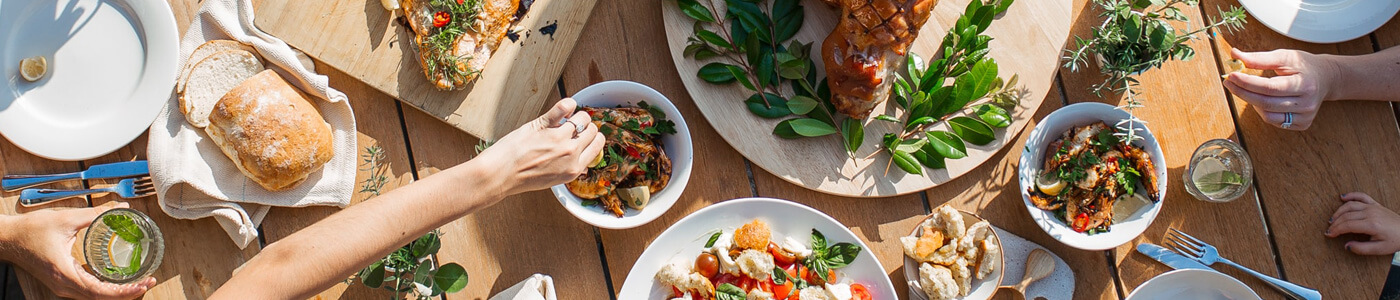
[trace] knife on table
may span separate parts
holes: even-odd
[[[126,162],[112,163],[92,166],[85,171],[61,174],[43,175],[7,175],[0,179],[0,190],[7,191],[12,191],[44,184],[73,180],[124,178],[149,175],[148,161],[132,161]]]
[[[1175,269],[1197,269],[1215,271],[1215,270],[1190,258],[1184,256],[1163,247],[1149,243],[1141,243],[1136,246],[1137,251],[1143,254]]]

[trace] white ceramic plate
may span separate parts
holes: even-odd
[[[666,187],[652,196],[648,205],[641,210],[627,208],[623,217],[617,217],[597,207],[586,207],[581,205],[582,199],[575,196],[562,184],[551,187],[552,191],[566,209],[580,220],[598,227],[610,229],[624,229],[636,227],[652,221],[669,210],[684,190],[690,176],[693,154],[690,133],[681,113],[666,97],[650,87],[632,81],[608,81],[589,86],[572,96],[580,106],[603,107],[634,106],[643,101],[664,111],[667,119],[674,122],[677,132],[673,134],[663,134],[661,140],[664,151],[672,163],[672,176]]]
[[[0,133],[20,148],[45,158],[60,160],[79,160],[97,157],[121,148],[146,131],[166,101],[170,99],[177,73],[178,35],[173,13],[165,1],[111,0],[0,0],[0,73],[5,81],[0,84]],[[31,83],[19,76],[19,60],[38,55],[47,57],[49,70],[46,77]]]
[[[1387,22],[1400,10],[1400,1],[1379,0],[1240,0],[1239,2],[1246,8],[1254,19],[1281,34],[1302,41],[1316,43],[1335,43],[1354,39],[1372,32]]]
[[[789,236],[805,241],[813,229],[822,232],[830,244],[845,242],[856,244],[863,249],[852,264],[839,270],[844,276],[868,287],[873,299],[898,299],[892,284],[884,269],[871,253],[870,248],[843,225],[825,214],[806,206],[784,200],[764,198],[747,198],[727,201],[709,206],[691,214],[671,226],[650,243],[629,272],[617,299],[656,300],[669,298],[671,290],[655,280],[655,274],[667,264],[692,262],[701,251],[710,236],[717,230],[732,230],[754,219],[761,219],[768,223],[776,240]]]
[[[1240,281],[1222,273],[1211,270],[1187,269],[1180,269],[1161,274],[1145,282],[1134,290],[1126,299],[1131,300],[1159,300],[1192,299],[1207,300],[1262,299],[1255,292]]]
[[[1004,276],[1005,258],[1003,249],[1003,254],[997,261],[999,265],[995,266],[993,273],[984,279],[974,279],[972,283],[973,289],[966,296],[953,298],[957,300],[980,300],[990,299],[995,295]],[[919,270],[921,264],[907,255],[903,255],[904,267],[904,272],[910,291],[910,299],[923,300],[928,299],[927,295],[923,292],[919,282],[920,275]],[[965,226],[970,228],[973,224],[986,219],[966,211],[959,210],[963,217]],[[907,236],[915,236],[921,225],[933,216],[929,214]],[[998,235],[994,230],[992,236],[995,246],[1004,249]],[[939,210],[935,209],[935,213]]]
[[[1042,170],[1045,147],[1056,139],[1064,132],[1074,127],[1087,125],[1097,121],[1102,121],[1114,128],[1119,121],[1129,118],[1128,113],[1106,103],[1088,102],[1066,106],[1053,112],[1038,124],[1027,139],[1027,144],[1019,162],[1019,181],[1024,204],[1035,222],[1052,237],[1069,246],[1086,250],[1104,250],[1116,247],[1132,240],[1144,232],[1161,210],[1164,200],[1143,207],[1123,222],[1113,224],[1108,232],[1092,235],[1076,232],[1051,212],[1039,209],[1032,204],[1029,199],[1028,189],[1035,187],[1035,179]],[[1157,199],[1166,199],[1167,170],[1161,149],[1151,131],[1140,123],[1136,125],[1143,139],[1135,142],[1134,145],[1140,146],[1151,156],[1157,172],[1159,194]]]

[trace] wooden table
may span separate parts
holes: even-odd
[[[1138,241],[1160,243],[1167,227],[1180,228],[1220,247],[1223,254],[1250,268],[1318,289],[1328,298],[1358,299],[1378,297],[1390,257],[1361,257],[1343,251],[1342,241],[1321,236],[1341,192],[1365,191],[1394,209],[1400,209],[1400,190],[1387,183],[1400,182],[1400,159],[1389,152],[1400,147],[1396,109],[1384,102],[1328,102],[1309,132],[1284,131],[1261,121],[1248,105],[1226,93],[1220,84],[1221,64],[1231,46],[1253,51],[1292,47],[1317,53],[1362,54],[1400,44],[1400,21],[1394,21],[1368,37],[1333,45],[1308,44],[1289,39],[1252,22],[1242,31],[1194,41],[1198,59],[1172,63],[1141,76],[1148,107],[1137,112],[1151,124],[1164,149],[1170,181],[1165,207],[1153,226],[1135,242],[1104,252],[1081,251],[1059,244],[1033,224],[1021,203],[1014,175],[1022,147],[1008,147],[988,163],[961,178],[923,193],[887,199],[843,199],[804,189],[754,167],[723,142],[694,105],[681,82],[666,48],[659,5],[674,5],[664,0],[600,0],[584,30],[589,33],[571,55],[554,96],[569,95],[595,82],[618,79],[633,80],[653,87],[673,100],[691,125],[697,162],[686,193],[670,211],[648,225],[626,230],[602,230],[573,219],[548,192],[525,193],[444,226],[444,245],[437,259],[466,265],[471,277],[468,289],[447,299],[483,299],[534,273],[553,274],[563,299],[613,299],[634,260],[662,230],[690,212],[727,199],[758,196],[791,199],[831,214],[867,242],[905,296],[898,239],[933,207],[946,203],[979,213],[1001,227],[1049,248],[1068,262],[1077,275],[1075,298],[1121,299],[1140,283],[1170,269],[1131,250]],[[478,140],[424,113],[411,109],[341,72],[319,65],[319,69],[331,77],[331,85],[347,93],[356,112],[361,147],[379,146],[386,151],[386,192],[470,159]],[[166,216],[150,198],[128,202],[151,215],[167,235],[167,251],[150,298],[205,298],[262,247],[237,249],[213,220],[177,220]],[[1256,168],[1255,191],[1231,203],[1215,204],[1194,200],[1184,192],[1179,179],[1194,147],[1214,137],[1240,141],[1250,153]],[[0,174],[71,172],[94,164],[145,158],[144,136],[118,152],[97,159],[78,162],[53,162],[25,153],[6,141],[0,141]],[[1056,86],[1038,112],[1035,120],[1064,105],[1090,100],[1118,104],[1118,97],[1096,98],[1086,87],[1101,80],[1097,72],[1061,72]],[[336,208],[274,208],[263,224],[263,244],[272,243],[338,210]],[[317,298],[384,299],[387,293],[339,283]],[[1088,0],[1075,0],[1074,35],[1083,35],[1100,22]],[[55,298],[22,270],[15,270],[26,297],[33,299]],[[199,5],[196,0],[171,0],[179,24],[187,24]],[[1224,269],[1269,299],[1283,296],[1241,272]],[[110,196],[64,201],[47,207],[83,207],[117,200]],[[0,213],[17,214],[33,210],[16,205],[17,193],[4,193]],[[1203,11],[1214,12],[1216,6],[1238,5],[1234,0],[1206,0]],[[1191,8],[1192,26],[1200,26],[1206,14]],[[358,203],[372,196],[361,192],[352,201]],[[108,184],[84,181],[67,187]],[[369,171],[361,171],[359,179],[369,179]]]

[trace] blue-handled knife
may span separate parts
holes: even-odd
[[[131,161],[98,165],[92,166],[85,171],[61,174],[43,175],[7,175],[0,179],[0,190],[12,191],[45,184],[71,180],[100,179],[123,178],[149,175],[148,161]]]
[[[1190,258],[1186,257],[1166,248],[1156,245],[1148,243],[1140,243],[1135,247],[1138,252],[1143,254],[1175,269],[1192,269],[1211,270],[1215,270]]]

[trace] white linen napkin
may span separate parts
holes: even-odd
[[[513,286],[491,297],[487,300],[556,300],[556,296],[552,277],[540,274],[535,274]]]
[[[173,217],[183,219],[214,217],[238,246],[244,248],[256,240],[258,226],[272,206],[297,207],[316,205],[347,206],[354,188],[356,171],[356,128],[352,110],[345,95],[329,86],[327,77],[316,73],[300,61],[298,55],[305,56],[279,39],[261,31],[254,26],[253,6],[250,0],[204,0],[201,8],[181,40],[179,60],[182,67],[194,49],[208,40],[229,39],[252,45],[264,59],[264,63],[290,82],[317,99],[319,110],[333,130],[334,158],[290,191],[270,192],[245,177],[236,166],[201,130],[188,124],[179,109],[177,95],[173,94],[151,127],[149,134],[148,156],[151,173],[162,209]]]
[[[1001,242],[1004,261],[1004,274],[1001,286],[1018,284],[1024,275],[1026,259],[1031,251],[1035,249],[1042,249],[1051,254],[1056,264],[1055,268],[1050,275],[1029,285],[1026,292],[1026,299],[1036,299],[1042,297],[1049,300],[1073,299],[1075,288],[1075,275],[1066,262],[1053,252],[1037,244],[995,226],[992,226]],[[915,278],[908,280],[909,292],[912,299],[928,299],[920,288],[919,281]]]

